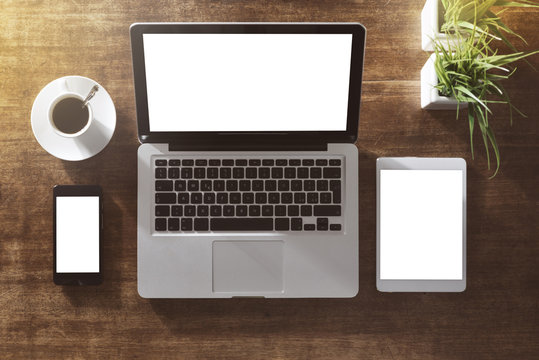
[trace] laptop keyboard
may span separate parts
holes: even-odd
[[[154,210],[155,218],[154,229],[158,232],[258,231],[342,231],[341,205],[343,188],[342,183],[343,171],[341,158],[327,157],[308,158],[307,157],[282,159],[258,158],[233,159],[221,158],[158,158],[154,158],[155,184]]]

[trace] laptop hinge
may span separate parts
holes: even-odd
[[[263,143],[259,144],[217,144],[213,145],[205,144],[179,144],[169,143],[169,151],[200,151],[198,152],[207,151],[327,151],[328,147],[327,144],[291,144],[287,145]]]

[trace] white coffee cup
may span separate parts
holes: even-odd
[[[79,130],[73,133],[70,133],[63,131],[57,127],[57,125],[54,120],[53,115],[55,109],[58,104],[63,100],[69,98],[74,98],[80,101],[81,105],[85,98],[79,94],[69,91],[65,91],[53,99],[50,103],[48,109],[48,119],[51,126],[55,133],[61,136],[69,138],[74,138],[79,136],[86,132],[90,128],[93,118],[93,114],[92,109],[90,103],[87,103],[86,105],[88,112],[88,118],[86,124]]]

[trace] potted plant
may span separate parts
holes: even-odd
[[[507,7],[539,7],[539,3],[527,0],[427,0],[421,14],[422,48],[425,51],[435,51],[435,46],[434,42],[437,41],[445,46],[455,46],[457,42],[462,40],[462,37],[457,36],[454,32],[459,32],[462,34],[470,35],[473,31],[476,34],[487,32],[490,37],[504,41],[514,52],[516,49],[503,34],[506,33],[517,36],[525,42],[525,40],[513,31],[501,21],[498,15],[505,11]],[[504,7],[497,12],[492,11],[492,7]]]
[[[508,95],[501,83],[502,80],[506,80],[515,72],[516,68],[511,69],[507,66],[516,61],[539,52],[535,51],[526,53],[522,52],[500,55],[490,46],[493,39],[487,31],[482,31],[476,36],[472,28],[471,36],[466,37],[459,32],[455,32],[458,42],[453,46],[438,40],[434,42],[435,50],[431,61],[437,80],[436,84],[431,86],[431,90],[436,91],[440,97],[452,98],[457,105],[457,120],[459,116],[459,104],[468,103],[468,111],[467,118],[469,126],[472,157],[474,159],[473,144],[473,133],[475,126],[479,126],[486,152],[488,168],[490,169],[490,158],[489,147],[491,147],[496,157],[496,169],[492,177],[496,175],[500,166],[500,155],[490,118],[492,112],[489,105],[493,103],[500,103],[508,105],[510,112],[510,120],[512,124],[512,110],[524,116],[521,112],[512,105]]]

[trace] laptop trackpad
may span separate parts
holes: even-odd
[[[283,241],[217,241],[213,243],[213,292],[283,292]]]

